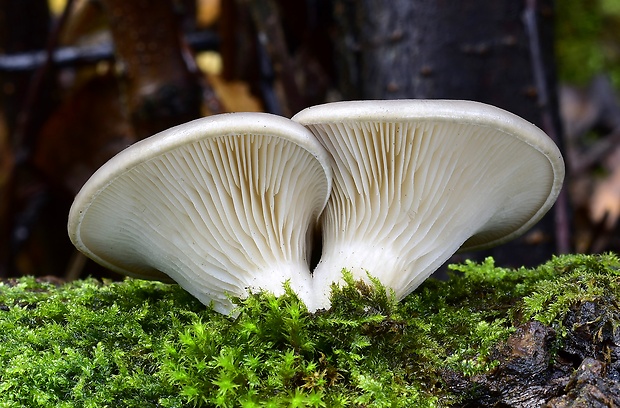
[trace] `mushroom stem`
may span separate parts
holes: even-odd
[[[283,295],[285,283],[289,284],[291,289],[306,305],[309,310],[314,310],[315,296],[311,273],[310,275],[308,264],[304,262],[299,262],[295,263],[282,263],[270,266],[269,270],[263,271],[258,271],[252,274],[255,277],[251,280],[248,288],[249,292],[255,293],[267,290],[271,291],[274,295],[279,296]]]
[[[387,234],[369,235],[366,240],[350,242],[343,238],[335,242],[333,229],[325,228],[325,246],[319,263],[313,273],[315,298],[314,309],[330,308],[329,298],[331,283],[342,283],[343,268],[351,273],[354,279],[368,281],[368,275],[376,277],[387,287],[392,288],[397,299],[401,299],[414,290],[447,260],[472,234],[472,229],[446,215],[443,220],[439,220],[432,226],[433,230],[413,237],[407,242],[398,242],[397,230],[393,230]],[[471,212],[471,217],[479,220],[481,225],[489,218],[479,212]],[[440,236],[450,237],[449,241],[442,240]],[[420,231],[427,229],[428,225],[419,227]],[[378,224],[385,220],[377,219]],[[410,223],[407,228],[413,228]]]
[[[192,275],[185,276],[178,273],[174,275],[175,281],[205,305],[212,305],[214,310],[224,314],[231,313],[232,307],[229,296],[244,298],[250,294],[265,291],[270,292],[277,296],[283,295],[285,283],[289,283],[290,287],[309,308],[314,304],[312,282],[308,266],[305,262],[270,264],[268,269],[254,270],[248,270],[244,273],[253,277],[242,282],[230,281],[230,277],[226,272],[221,275],[220,287],[226,287],[226,290],[213,290],[214,282],[218,276],[214,273],[213,268],[201,268],[196,264],[196,269],[192,269]]]

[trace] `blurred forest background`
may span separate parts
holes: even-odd
[[[303,108],[323,102],[350,99],[439,98],[479,100],[507,109],[537,124],[561,146],[568,167],[564,191],[553,211],[525,236],[512,243],[478,254],[457,254],[452,261],[493,255],[501,266],[537,265],[557,253],[620,251],[620,108],[617,95],[620,88],[620,0],[543,0],[438,2],[434,0],[131,0],[0,0],[0,278],[28,275],[49,276],[66,281],[91,275],[118,278],[77,254],[67,238],[66,221],[73,195],[100,165],[129,144],[167,128],[201,116],[234,111],[266,111],[289,117]]]

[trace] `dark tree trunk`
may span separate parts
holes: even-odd
[[[28,193],[17,189],[17,177],[23,177],[24,172],[17,168],[23,152],[31,148],[27,144],[38,130],[51,107],[52,96],[52,87],[49,82],[43,83],[34,93],[31,84],[36,74],[29,72],[0,74],[0,139],[0,278],[12,275],[14,268],[13,250],[15,238],[14,234],[16,213],[22,210],[28,200]],[[0,53],[10,54],[34,50],[45,49],[50,27],[50,14],[46,0],[0,0]]]
[[[145,138],[170,127],[201,117],[201,84],[195,67],[190,67],[187,62],[192,58],[185,54],[186,50],[185,44],[181,42],[179,19],[174,10],[172,1],[146,1],[104,0],[112,34],[116,49],[116,58],[124,64],[124,93],[130,118],[138,139]]]
[[[553,5],[551,0],[529,0],[492,2],[485,0],[448,1],[444,0],[393,0],[388,2],[377,0],[334,0],[334,14],[338,33],[335,45],[340,90],[345,99],[385,99],[416,98],[477,100],[503,108],[537,124],[553,137],[560,133],[554,87],[552,51],[553,38],[552,33]],[[506,265],[534,265],[544,261],[557,251],[555,217],[551,213],[528,234],[514,242],[477,256],[493,255],[499,263]]]
[[[50,27],[50,16],[46,0],[0,0],[0,52],[8,54],[45,49]],[[33,73],[22,73],[5,74],[0,77],[0,98],[9,128],[13,131],[19,110],[23,103],[32,74]],[[20,22],[27,22],[27,24],[19,23]]]

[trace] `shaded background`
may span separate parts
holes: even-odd
[[[356,99],[439,98],[476,100],[499,106],[534,122],[549,134],[562,149],[567,165],[567,178],[562,196],[552,211],[528,233],[513,242],[482,253],[455,255],[451,261],[492,256],[503,266],[537,265],[557,253],[619,251],[618,218],[620,214],[620,113],[616,94],[620,81],[620,0],[526,0],[495,2],[484,0],[443,1],[431,0],[301,0],[292,2],[284,0],[0,0],[0,278],[25,275],[52,276],[64,281],[89,276],[121,278],[78,255],[69,242],[65,227],[71,199],[91,174],[110,157],[132,143],[166,128],[201,116],[234,111],[266,111],[289,117],[303,108],[323,102]]]

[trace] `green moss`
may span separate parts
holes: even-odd
[[[620,3],[616,0],[563,0],[555,3],[557,14],[555,19],[556,27],[556,46],[558,61],[558,69],[560,78],[567,82],[583,85],[590,81],[597,74],[605,73],[609,75],[616,86],[620,86],[620,44],[617,39],[620,34]]]
[[[28,278],[0,285],[0,407],[72,407],[117,405],[131,407],[181,407],[186,406],[229,407],[374,407],[445,406],[459,399],[445,388],[441,374],[450,368],[471,375],[493,369],[492,350],[513,332],[515,325],[533,318],[562,331],[563,318],[571,306],[580,302],[605,298],[618,306],[620,297],[620,261],[614,255],[558,257],[538,268],[512,270],[495,267],[492,258],[480,264],[469,262],[451,267],[454,275],[446,282],[430,280],[400,304],[375,280],[369,286],[345,274],[347,285],[334,288],[332,310],[312,315],[290,290],[279,298],[262,293],[240,301],[236,318],[229,318],[207,309],[177,286],[134,280],[116,283],[85,280],[57,287]]]

